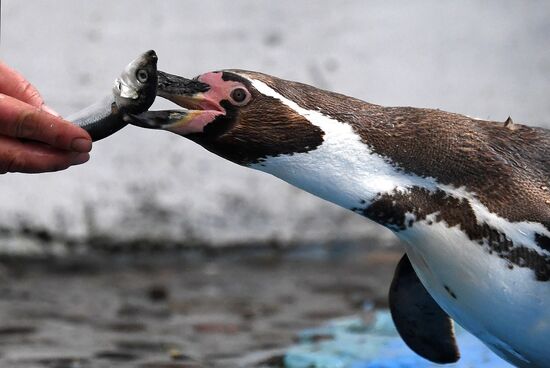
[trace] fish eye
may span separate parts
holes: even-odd
[[[231,99],[238,105],[242,105],[245,100],[247,99],[248,95],[247,91],[243,88],[235,88],[231,93]]]
[[[143,83],[147,82],[148,78],[148,73],[147,71],[143,69],[139,69],[136,73],[136,76],[139,82]]]

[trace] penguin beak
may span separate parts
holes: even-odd
[[[202,132],[205,125],[213,121],[217,116],[225,114],[225,110],[220,106],[218,102],[209,97],[208,92],[212,87],[208,84],[195,79],[189,79],[160,71],[158,71],[158,76],[157,95],[173,102],[184,109],[157,111],[149,111],[136,115],[129,114],[125,119],[128,123],[145,128],[168,130],[178,134],[183,135]]]

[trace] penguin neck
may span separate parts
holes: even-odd
[[[424,178],[398,169],[389,159],[374,152],[354,130],[351,124],[322,113],[318,110],[310,110],[283,96],[263,82],[252,79],[252,84],[263,94],[277,99],[323,131],[323,143],[315,149],[307,152],[267,157],[248,166],[271,174],[295,186],[326,200],[351,210],[364,209],[377,198],[384,194],[407,190],[413,187],[419,187],[431,190],[437,189],[437,184],[433,178]],[[365,103],[366,108],[376,109],[381,107]],[[354,103],[360,102],[354,99]]]
[[[433,178],[426,178],[403,172],[393,165],[388,159],[373,152],[359,137],[348,124],[336,121],[317,112],[309,112],[308,119],[319,122],[325,134],[323,144],[312,151],[266,158],[257,163],[248,165],[252,168],[271,174],[295,186],[321,198],[353,211],[363,213],[377,199],[384,195],[399,192],[405,192],[417,187],[433,191],[438,190],[438,185]]]

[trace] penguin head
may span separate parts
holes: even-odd
[[[208,150],[234,162],[245,165],[257,163],[269,157],[310,151],[320,145],[323,140],[323,132],[291,107],[293,102],[285,98],[278,98],[280,91],[292,95],[300,94],[300,89],[297,83],[286,81],[260,73],[237,70],[225,70],[205,73],[193,79],[188,79],[159,71],[158,95],[171,101],[183,108],[178,110],[150,111],[129,117],[129,122],[142,127],[166,130],[187,138],[201,145]]]

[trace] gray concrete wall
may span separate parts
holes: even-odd
[[[156,49],[161,70],[188,76],[215,69],[233,67],[255,70],[337,91],[379,104],[430,107],[503,121],[510,114],[514,121],[548,127],[550,111],[550,3],[542,1],[389,2],[385,1],[147,1],[143,0],[91,1],[33,1],[3,0],[1,57],[33,81],[50,105],[65,116],[88,105],[109,91],[112,82],[127,62],[146,49]],[[36,175],[9,174],[0,177],[0,200],[1,248],[19,251],[39,251],[41,244],[25,237],[9,235],[12,229],[45,229],[49,232],[83,238],[99,234],[118,239],[145,238],[161,242],[193,238],[221,244],[237,241],[365,238],[372,235],[386,239],[392,235],[349,213],[299,191],[267,175],[237,167],[174,135],[128,127],[118,134],[95,145],[90,163],[59,173]]]

